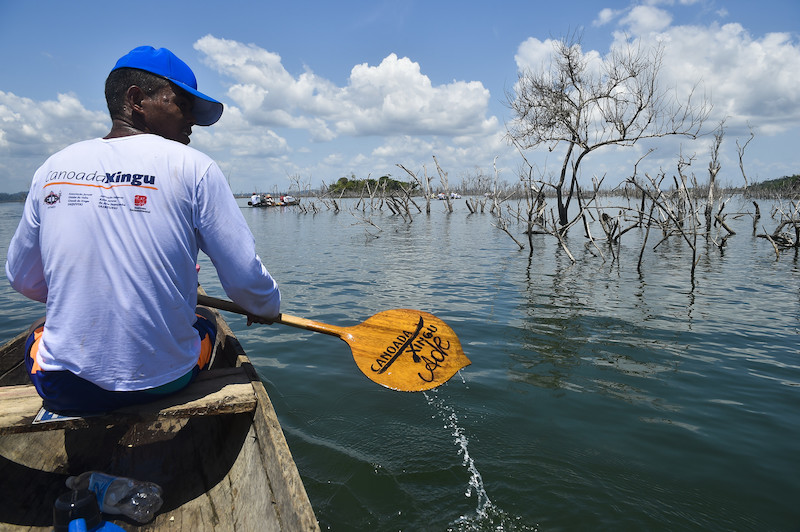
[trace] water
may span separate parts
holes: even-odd
[[[634,230],[623,236],[619,261],[603,260],[584,242],[579,227],[567,241],[578,262],[572,264],[552,237],[536,236],[532,255],[494,227],[490,214],[469,215],[461,199],[450,216],[437,201],[430,217],[418,213],[410,224],[384,211],[323,210],[305,215],[295,208],[249,209],[242,209],[254,233],[262,259],[281,284],[286,313],[339,325],[353,325],[386,308],[417,308],[434,313],[455,329],[472,364],[435,391],[420,393],[393,392],[376,385],[359,372],[344,341],[277,325],[247,327],[241,316],[226,316],[264,379],[323,531],[358,531],[800,530],[800,343],[800,268],[796,251],[785,251],[778,261],[768,241],[753,237],[750,216],[728,219],[737,231],[722,252],[703,241],[694,284],[690,276],[691,250],[676,238],[651,249],[661,237],[651,234],[641,273],[636,268],[641,236]],[[42,313],[41,305],[23,300],[4,285],[0,288],[1,340],[10,338]],[[0,255],[2,259],[22,209],[20,204],[0,204]],[[201,258],[201,280],[211,295],[224,296],[208,259]],[[765,217],[760,222],[770,230],[777,224]],[[748,206],[726,206],[726,213]]]

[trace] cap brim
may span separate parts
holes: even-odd
[[[179,81],[170,78],[166,78],[172,83],[194,96],[194,105],[192,111],[197,125],[204,126],[209,126],[217,122],[220,118],[223,112],[224,108],[222,103],[214,99]]]

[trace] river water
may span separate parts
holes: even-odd
[[[659,238],[651,235],[640,273],[636,267],[642,234],[634,230],[623,235],[618,261],[601,258],[576,229],[566,241],[577,262],[572,263],[553,237],[534,236],[534,253],[519,249],[488,213],[470,214],[460,199],[451,215],[436,201],[429,216],[417,213],[410,223],[386,210],[354,210],[350,201],[337,213],[316,202],[318,212],[302,212],[297,207],[253,209],[240,200],[266,266],[282,285],[283,312],[337,325],[356,325],[379,310],[414,307],[437,315],[454,329],[472,363],[439,389],[422,393],[397,392],[380,387],[360,373],[344,341],[279,325],[247,327],[241,316],[226,316],[264,379],[323,531],[355,531],[800,530],[800,267],[796,251],[784,251],[778,259],[769,241],[753,236],[752,216],[728,216],[736,232],[722,251],[702,239],[694,284],[690,276],[691,252],[676,236],[653,249]],[[8,340],[42,313],[42,306],[13,293],[5,283],[0,290],[0,341]],[[0,256],[2,260],[21,212],[22,204],[0,204]],[[201,257],[201,281],[211,295],[223,296],[209,259]],[[752,205],[734,199],[726,212],[752,211]],[[762,203],[762,224],[770,233],[777,224],[766,216],[770,206]]]

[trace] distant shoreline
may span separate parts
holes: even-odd
[[[745,188],[739,187],[718,187],[718,192],[731,194],[744,193],[751,197],[766,195],[790,199],[796,199],[800,193],[800,174],[793,175],[754,183]],[[25,202],[27,195],[27,191],[13,193],[0,193],[0,203],[19,202]],[[342,197],[362,197],[365,192],[354,190],[337,196]],[[294,196],[305,197],[313,197],[319,195],[319,191],[308,191],[311,193],[295,193]],[[451,190],[457,191],[463,195],[481,195],[474,191],[461,190],[456,187]],[[249,198],[252,194],[239,192],[233,195],[237,198]],[[619,193],[619,191],[608,191],[600,190],[601,195],[606,192]],[[418,192],[412,195],[417,196]]]
[[[7,193],[0,193],[0,202],[24,202],[27,196],[27,191],[19,192],[11,194]]]

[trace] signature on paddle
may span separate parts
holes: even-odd
[[[409,352],[415,363],[424,363],[424,372],[418,372],[420,379],[426,382],[433,382],[435,378],[435,372],[448,355],[450,344],[449,340],[444,340],[437,334],[438,328],[433,324],[425,325],[424,319],[421,315],[414,331],[402,331],[369,368],[377,374],[383,374],[404,352]]]

